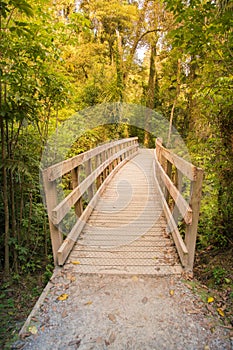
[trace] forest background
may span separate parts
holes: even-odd
[[[225,0],[191,0],[187,1],[173,0],[127,0],[80,0],[76,1],[66,0],[47,1],[43,0],[6,0],[0,2],[0,103],[1,163],[0,176],[1,190],[0,213],[0,266],[2,283],[0,299],[0,312],[4,322],[3,333],[14,334],[16,326],[11,323],[10,318],[21,320],[18,314],[34,301],[50,276],[53,266],[48,221],[40,193],[39,174],[40,160],[48,137],[65,121],[76,112],[103,103],[124,102],[145,106],[162,115],[175,126],[188,147],[193,163],[205,169],[205,177],[198,235],[196,272],[201,271],[202,278],[214,284],[226,286],[232,292],[232,276],[223,257],[232,256],[233,198],[233,167],[232,60],[233,51],[232,18],[232,2]],[[89,130],[77,141],[73,155],[91,148],[100,143],[126,136],[139,136],[140,144],[146,147],[154,147],[154,140],[147,132],[125,125],[114,124],[107,127]],[[148,118],[144,126],[147,130],[152,120]]]

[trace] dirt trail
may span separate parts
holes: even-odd
[[[101,349],[137,350],[149,349],[167,350],[172,349],[192,350],[232,349],[232,343],[228,330],[221,326],[219,318],[214,319],[207,315],[205,304],[187,286],[180,278],[161,277],[95,275],[82,275],[76,274],[71,269],[67,270],[61,269],[53,279],[51,287],[42,304],[30,323],[30,329],[34,334],[15,344],[15,348],[22,348],[26,350],[53,350],[78,349],[82,350]],[[61,295],[67,300],[58,300]]]

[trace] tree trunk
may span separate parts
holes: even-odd
[[[177,103],[180,92],[180,88],[181,82],[180,83],[181,65],[181,61],[182,60],[178,59],[177,64],[177,83],[175,99],[174,99],[171,111],[170,117],[169,128],[167,142],[167,147],[169,147],[171,140],[172,127],[173,123],[174,115],[175,108]]]
[[[5,162],[6,158],[5,138],[4,125],[4,119],[0,112],[0,124],[1,142],[1,152],[2,174],[2,191],[3,195],[4,217],[4,224],[5,228],[4,237],[4,243],[5,255],[4,263],[5,275],[9,275],[10,271],[9,254],[9,207],[8,202],[7,171]],[[1,113],[2,109],[2,105],[4,96],[3,95],[3,83],[0,77],[0,111]],[[2,17],[0,13],[0,34],[2,34]]]
[[[150,68],[148,84],[146,100],[146,107],[148,107],[148,110],[146,111],[145,122],[144,146],[147,147],[149,146],[149,137],[151,130],[151,125],[152,111],[155,107],[155,97],[156,77],[155,61],[156,53],[156,41],[155,39],[151,45],[150,64]]]
[[[5,228],[4,237],[4,246],[5,252],[4,267],[6,276],[8,276],[10,272],[9,253],[9,215],[8,194],[7,172],[7,171],[5,163],[6,157],[5,140],[4,125],[4,121],[2,116],[0,116],[1,141],[1,150],[2,172],[2,191],[3,195],[4,217],[4,224]],[[2,86],[0,81],[0,109],[1,111],[2,103],[2,93],[1,88]]]

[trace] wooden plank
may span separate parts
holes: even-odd
[[[177,169],[176,168],[175,179],[175,184],[179,192],[181,193],[182,189],[182,184],[183,174]],[[178,220],[180,215],[179,215],[180,213],[178,208],[176,204],[175,205],[175,206],[172,213],[174,219],[176,223],[177,224],[178,224]]]
[[[112,156],[103,163],[96,169],[86,178],[82,181],[82,183],[78,186],[62,201],[52,210],[52,218],[53,222],[55,225],[60,223],[61,221],[69,211],[90,186],[109,164],[111,164],[114,159],[118,157],[123,153],[121,152],[125,152],[125,149],[120,151],[116,154]],[[132,150],[134,149],[134,146],[130,146],[129,149]]]
[[[163,194],[161,190],[157,179],[156,174],[154,174],[154,177],[158,187],[160,193],[164,211],[168,224],[170,230],[175,244],[180,258],[183,266],[187,266],[188,252],[187,248],[181,236],[174,220],[171,214],[170,210]]]
[[[185,241],[188,251],[188,262],[186,268],[187,270],[191,270],[192,272],[193,267],[195,252],[196,240],[198,224],[199,215],[200,207],[202,192],[202,185],[203,177],[204,173],[202,169],[199,168],[197,173],[197,177],[195,182],[192,183],[192,194],[190,204],[193,210],[193,221],[191,226],[187,226],[186,228],[185,237]]]
[[[79,185],[80,181],[80,167],[77,167],[71,170],[72,182],[72,186],[73,190]],[[78,218],[79,217],[80,217],[83,211],[83,209],[82,196],[75,204],[75,212]]]
[[[81,216],[77,221],[73,228],[64,241],[62,245],[59,249],[57,254],[58,258],[58,263],[61,267],[64,264],[69,254],[75,243],[81,232],[93,210],[97,203],[99,198],[103,192],[105,188],[119,169],[129,160],[127,158],[120,163],[118,165],[111,174],[107,177],[94,196],[89,204],[84,211]],[[130,156],[133,158],[134,154]]]
[[[161,165],[159,163],[155,152],[155,159],[156,163],[155,164],[157,170],[158,168],[159,174],[160,176],[165,185],[175,202],[186,223],[190,225],[192,222],[192,210],[187,202],[180,193],[169,177],[165,172]]]
[[[99,258],[83,257],[79,257],[78,262],[79,260],[80,265],[91,265],[96,266],[100,265],[105,267],[114,265],[117,266],[128,266],[126,267],[133,266],[158,266],[156,265],[164,266],[171,265],[171,264],[175,265],[179,265],[179,261],[177,258],[177,262],[173,256],[173,260],[172,262],[170,258],[166,261],[165,259],[159,259],[159,264],[156,260],[158,259],[151,259],[153,258],[148,259],[144,258],[135,258],[137,259],[127,258],[121,259],[110,257],[112,258]]]
[[[48,175],[48,179],[49,181],[53,181],[69,172],[73,169],[97,155],[113,147],[118,144],[123,144],[128,142],[129,140],[132,144],[135,142],[137,142],[138,138],[136,137],[132,137],[134,138],[125,139],[114,141],[110,143],[102,145],[69,159],[62,162],[56,164],[47,168]]]
[[[75,237],[67,237],[72,238],[74,247],[65,266],[69,269],[71,265],[74,270],[78,273],[97,273],[138,274],[161,275],[181,274],[183,270],[180,263],[172,240],[165,230],[166,224],[164,215],[160,215],[162,209],[161,205],[155,210],[156,207],[155,202],[160,194],[154,187],[153,168],[152,164],[153,160],[153,152],[151,153],[143,150],[133,163],[128,162],[127,166],[117,173],[111,183],[111,186],[107,188],[102,192],[101,197],[92,214],[78,238],[77,243],[73,242]],[[138,190],[138,178],[145,163],[145,170],[144,181],[140,183],[140,190],[136,196],[132,196],[133,201],[129,206],[129,210],[121,210],[120,212],[112,214],[102,209],[106,208],[106,194],[113,191],[117,194],[115,183],[120,183],[122,176],[125,180],[125,173],[130,171],[133,175],[126,177],[130,180],[132,188]],[[117,225],[114,236],[107,228],[96,228],[96,220],[103,224],[106,219],[109,225]],[[128,217],[132,220],[138,219],[138,224],[132,225],[128,225]],[[118,229],[121,224],[121,220],[126,220],[126,225]],[[71,260],[81,262],[77,265],[69,264]],[[145,194],[149,187],[148,195],[140,195],[141,188]],[[127,185],[123,192],[123,204],[125,199],[124,194],[127,189]],[[115,201],[117,196],[110,196]],[[148,220],[153,223],[148,226]],[[142,211],[144,216],[140,217]],[[91,216],[95,217],[94,222]],[[150,157],[150,162],[146,157]],[[135,234],[137,229],[139,234]],[[148,228],[145,233],[145,227]],[[152,192],[153,196],[149,197]]]
[[[161,140],[157,139],[156,140],[156,152],[158,156],[158,159],[160,159],[161,155],[164,157],[178,169],[187,177],[192,181],[196,180],[197,174],[197,167],[187,161],[175,154],[171,151],[162,146]]]
[[[133,242],[124,246],[117,247],[113,248],[102,248],[101,251],[109,251],[107,250],[116,251],[127,251],[131,250],[136,251],[141,251],[145,250],[148,251],[152,250],[153,251],[167,249],[171,250],[170,249],[175,247],[173,240],[169,239],[165,239],[161,238],[161,239],[156,240],[156,245],[154,240],[153,241],[146,239],[142,241],[142,240],[133,241]],[[86,250],[91,251],[96,250],[96,247],[94,247],[82,245],[80,241],[78,240],[79,241],[75,243],[72,253],[74,251]]]
[[[94,180],[90,185],[87,190],[88,190],[88,199],[89,201],[93,198],[94,194],[94,181],[98,178],[99,174]],[[92,163],[90,158],[86,163],[86,178],[88,178],[92,173]]]
[[[48,181],[48,174],[47,170],[42,172],[45,195],[47,209],[49,222],[50,234],[52,245],[54,264],[56,266],[58,262],[57,257],[57,252],[61,245],[63,241],[63,236],[61,231],[60,233],[59,227],[55,225],[52,221],[52,210],[57,204],[57,192],[56,185],[55,181],[52,182]]]
[[[146,263],[147,260],[152,262],[156,264],[158,261],[162,260],[164,265],[165,264],[172,263],[178,258],[176,254],[177,253],[172,252],[168,253],[159,251],[155,252],[154,251],[148,252],[133,252],[126,252],[118,251],[112,252],[114,251],[103,252],[102,250],[96,251],[91,251],[93,252],[83,250],[78,253],[78,255],[76,251],[76,254],[71,253],[69,257],[69,261],[75,261],[76,258],[79,262],[84,262],[80,260],[78,260],[83,258],[98,259],[104,259],[111,260],[112,258],[120,260],[120,264],[122,261],[122,263],[127,259],[133,260],[131,261],[133,262],[138,261],[139,258],[141,262]]]
[[[165,266],[158,266],[160,265],[152,266],[145,266],[147,265],[139,266],[123,266],[113,265],[109,266],[93,265],[95,266],[89,265],[73,265],[73,270],[78,273],[93,274],[106,274],[129,275],[144,275],[159,276],[180,275],[184,272],[180,265],[170,266],[171,265]],[[70,268],[68,264],[66,268]]]

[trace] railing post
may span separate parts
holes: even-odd
[[[164,159],[163,158],[164,168],[164,169],[166,173],[169,177],[171,180],[172,169],[172,165],[168,160]],[[169,192],[165,187],[165,198],[168,204],[169,200]]]
[[[183,176],[182,172],[177,169],[176,168],[175,179],[175,184],[179,192],[182,193],[182,184]],[[175,204],[173,212],[173,217],[177,225],[178,222],[179,216],[179,210],[176,204]]]
[[[193,268],[195,253],[195,251],[197,232],[199,215],[201,199],[202,192],[203,170],[199,168],[197,168],[196,179],[192,182],[191,187],[191,195],[190,206],[192,209],[193,213],[192,220],[192,224],[186,226],[185,238],[185,242],[188,252],[188,259],[187,270],[192,270]]]
[[[71,170],[72,182],[72,188],[74,189],[79,185],[80,181],[80,167],[77,167]],[[83,211],[82,196],[75,204],[75,212],[78,217],[80,217]]]
[[[97,177],[96,181],[96,185],[97,191],[101,185],[102,181],[102,178],[103,174],[101,174]],[[96,169],[98,168],[101,163],[101,154],[98,154],[96,157]]]
[[[48,215],[50,231],[51,240],[52,244],[53,257],[54,261],[54,265],[57,266],[58,264],[57,254],[58,250],[62,244],[63,242],[63,236],[58,227],[53,224],[52,219],[52,211],[55,206],[56,208],[57,202],[58,204],[57,195],[56,180],[54,181],[49,181],[49,177],[47,169],[45,169],[42,174],[44,186],[46,203]]]
[[[89,176],[91,174],[92,170],[92,159],[89,159],[86,163],[86,176]],[[92,183],[88,189],[88,197],[89,201],[93,198],[94,194],[94,190],[93,185]]]

